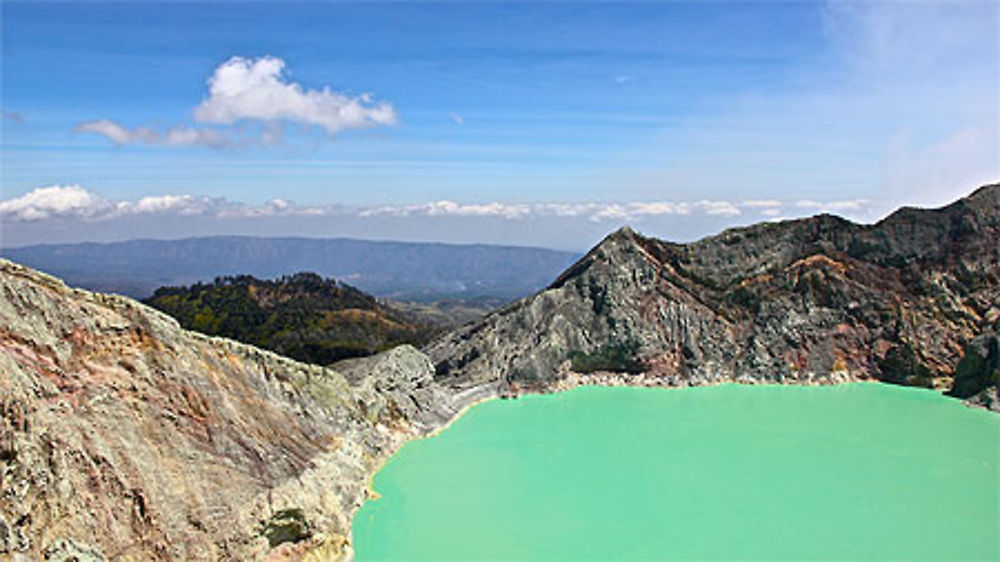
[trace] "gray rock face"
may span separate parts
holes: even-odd
[[[357,402],[370,421],[389,426],[403,424],[409,429],[425,434],[435,431],[448,423],[465,407],[475,402],[496,396],[495,385],[473,386],[464,393],[455,393],[436,383],[434,379],[434,366],[426,355],[409,345],[401,345],[383,353],[368,357],[343,361],[335,364],[334,368],[343,373],[353,385]]]
[[[1000,339],[996,334],[988,333],[976,337],[966,346],[965,353],[956,370],[954,386],[950,393],[956,397],[969,399],[969,402],[996,411],[1000,411],[1000,402],[997,395],[997,388],[1000,381]]]
[[[495,380],[507,394],[551,387],[579,368],[641,362],[645,380],[658,375],[664,384],[700,384],[721,380],[820,382],[826,379],[871,378],[902,384],[949,389],[965,343],[1000,320],[1000,185],[983,187],[969,197],[939,210],[903,209],[875,225],[865,226],[827,215],[736,229],[684,246],[644,237],[627,228],[612,234],[541,293],[518,302],[436,340],[425,349],[435,364],[437,380],[453,389]],[[631,357],[622,357],[622,350],[631,350]]]

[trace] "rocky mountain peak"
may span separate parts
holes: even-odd
[[[974,205],[981,204],[995,207],[1000,205],[1000,183],[990,184],[982,186],[977,189],[965,199],[966,203]]]
[[[605,237],[605,240],[614,239],[632,239],[637,238],[638,234],[630,225],[625,225],[614,231]]]
[[[584,274],[594,263],[610,263],[627,262],[638,256],[653,257],[647,255],[647,248],[652,240],[641,235],[629,226],[624,226],[609,234],[575,263],[568,268],[554,281],[550,284],[549,289],[561,287],[569,280]]]

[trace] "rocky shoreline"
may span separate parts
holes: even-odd
[[[811,374],[804,378],[768,381],[749,377],[719,378],[695,380],[674,376],[657,375],[646,373],[631,374],[616,372],[579,373],[570,371],[557,380],[543,387],[509,388],[505,394],[501,394],[500,398],[513,399],[528,394],[543,394],[564,392],[583,386],[627,387],[642,388],[681,388],[711,386],[730,383],[752,385],[766,385],[770,384],[810,386],[825,386],[857,382],[873,382],[873,378],[863,374],[840,372],[819,375]]]

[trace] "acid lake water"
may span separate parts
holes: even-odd
[[[807,559],[998,560],[1000,415],[973,409],[930,391],[875,384],[851,384],[827,387],[727,385],[692,389],[581,388],[562,394],[493,401],[476,406],[438,436],[409,443],[374,477],[373,487],[382,497],[364,504],[353,525],[356,558],[361,561],[386,559],[465,560]]]

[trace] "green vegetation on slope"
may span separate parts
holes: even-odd
[[[410,319],[403,313],[378,302],[375,298],[351,286],[310,273],[299,273],[272,280],[261,280],[248,275],[220,277],[208,284],[199,283],[188,287],[163,287],[156,290],[146,303],[176,318],[183,327],[210,335],[223,336],[271,350],[298,360],[319,364],[327,364],[341,359],[369,355],[403,343],[422,344],[433,330]]]

